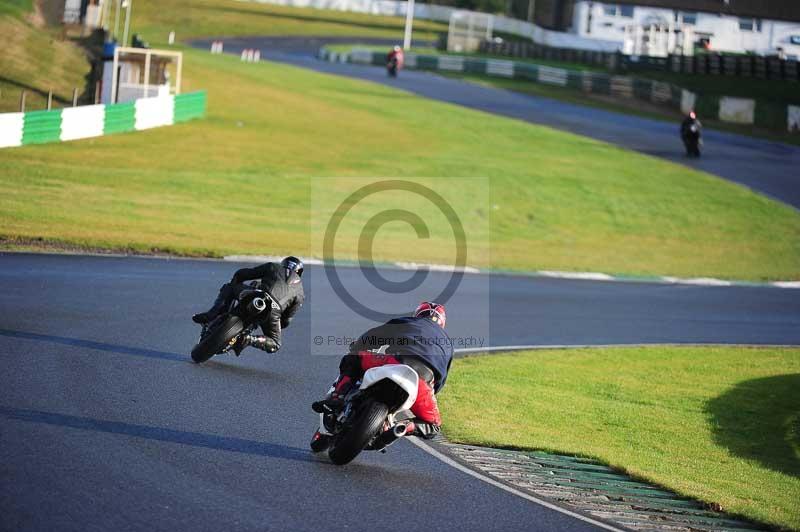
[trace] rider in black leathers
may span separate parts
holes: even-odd
[[[227,309],[229,304],[238,296],[241,291],[250,288],[245,281],[260,280],[260,289],[265,291],[272,300],[271,311],[259,322],[264,335],[243,335],[233,348],[237,355],[249,345],[268,352],[276,352],[281,346],[281,330],[288,327],[293,317],[302,305],[304,300],[304,292],[301,280],[304,266],[300,259],[290,256],[277,263],[266,263],[253,268],[243,268],[235,272],[230,282],[223,285],[220,289],[219,294],[212,307],[206,312],[194,315],[191,320],[199,324],[205,324],[210,322]]]
[[[687,155],[692,156],[700,156],[699,147],[700,139],[701,137],[702,125],[697,118],[695,111],[691,111],[681,123],[680,132],[681,138],[686,148]]]

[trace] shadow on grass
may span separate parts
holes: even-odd
[[[738,384],[723,394],[706,403],[705,411],[709,415],[715,442],[742,458],[757,461],[765,467],[795,477],[800,477],[800,373],[749,380]]]

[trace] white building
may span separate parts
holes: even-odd
[[[599,39],[606,41],[617,41],[623,53],[642,55],[665,56],[670,53],[691,55],[695,46],[707,43],[707,48],[712,51],[769,55],[784,55],[789,58],[800,59],[800,23],[756,18],[743,18],[729,15],[622,4],[605,3],[580,0],[575,2],[571,32],[581,37]]]

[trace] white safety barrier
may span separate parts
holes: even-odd
[[[790,105],[787,109],[787,125],[788,131],[793,132],[797,131],[800,132],[800,106],[796,106]]]
[[[174,117],[174,96],[140,99],[135,101],[135,129],[139,130],[168,125],[172,125]]]
[[[751,99],[728,97],[721,97],[719,101],[719,116],[721,120],[734,123],[751,124],[754,122],[755,108],[755,101]]]
[[[173,96],[162,96],[140,99],[134,103],[104,104],[55,109],[48,111],[40,110],[23,113],[0,113],[0,148],[14,147],[74,140],[139,130],[185,122],[205,116],[207,99],[205,90]]]
[[[60,140],[65,141],[100,136],[104,134],[105,114],[105,105],[100,104],[62,109],[61,120],[62,118]]]
[[[538,66],[538,80],[539,82],[562,86],[567,86],[567,71],[564,69],[555,68],[544,66]]]
[[[0,148],[21,146],[22,142],[24,123],[24,113],[5,113],[0,115]]]
[[[486,66],[487,74],[512,78],[514,75],[514,62],[507,60],[503,60],[489,59]]]
[[[439,57],[438,65],[440,70],[462,72],[464,69],[464,58],[460,56],[447,56],[443,55]]]

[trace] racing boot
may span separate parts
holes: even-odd
[[[338,413],[344,405],[344,399],[351,389],[354,383],[352,378],[346,375],[341,375],[334,384],[331,390],[322,400],[312,403],[312,410],[318,413],[328,414],[333,413]]]
[[[224,307],[224,303],[219,303],[215,302],[214,306],[206,312],[195,314],[192,317],[192,321],[198,324],[204,325],[209,323],[213,320],[223,311]]]
[[[278,350],[273,340],[266,336],[262,335],[241,335],[232,348],[237,357],[245,347],[252,346],[269,353],[273,353]]]
[[[217,296],[214,302],[209,310],[205,312],[196,314],[192,316],[192,320],[196,323],[203,325],[211,322],[224,311],[228,303],[235,295],[233,288],[231,283],[226,283],[221,287]]]
[[[316,431],[312,437],[310,444],[311,450],[316,453],[326,451],[329,447],[332,440],[331,432],[335,431],[336,421],[336,417],[343,407],[344,403],[344,398],[353,386],[353,380],[348,376],[344,376],[340,375],[336,382],[334,383],[329,392],[322,400],[312,403],[312,410],[318,413],[322,414],[321,418],[324,429],[327,433],[321,432],[322,428]]]

